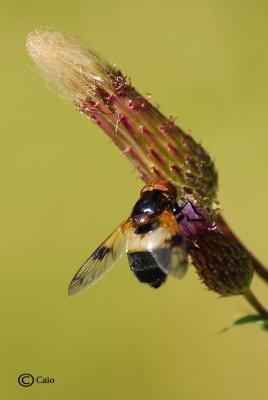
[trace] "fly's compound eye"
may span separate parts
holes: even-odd
[[[140,196],[142,196],[145,192],[150,191],[158,190],[174,196],[176,197],[176,190],[175,188],[170,182],[166,181],[154,181],[144,186],[141,191]]]

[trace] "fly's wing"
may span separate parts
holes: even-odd
[[[157,265],[164,273],[179,279],[183,277],[187,269],[188,263],[188,255],[187,248],[182,236],[176,219],[170,209],[165,209],[163,213],[153,218],[148,225],[147,229],[143,228],[143,230],[136,229],[131,232],[128,238],[127,248],[127,252],[136,254],[141,253],[145,254],[147,252],[151,254]]]
[[[112,234],[96,249],[75,275],[70,284],[68,292],[69,296],[72,296],[77,294],[94,284],[104,276],[113,266],[122,255],[124,250],[125,251],[127,234],[131,225],[131,219],[128,218],[114,230]]]
[[[171,210],[167,209],[158,217],[160,222],[159,226],[155,231],[155,241],[158,245],[153,245],[151,251],[154,258],[160,269],[167,274],[173,276],[174,278],[181,279],[186,273],[188,265],[188,251],[179,227],[177,220]]]

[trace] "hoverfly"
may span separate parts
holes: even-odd
[[[184,218],[189,218],[183,211],[184,206],[190,203],[198,217],[197,221],[203,221],[203,217],[188,200],[179,206],[176,200],[176,189],[169,181],[153,181],[142,188],[139,199],[134,206],[130,216],[120,224],[92,254],[75,275],[70,284],[68,293],[70,296],[75,295],[94,284],[107,273],[126,250],[130,268],[140,282],[148,284],[154,288],[160,287],[169,275],[179,279],[183,277],[187,269],[188,263],[188,251],[178,223]]]

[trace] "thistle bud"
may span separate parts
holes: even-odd
[[[202,280],[206,285],[210,289],[217,292],[223,296],[244,294],[249,289],[253,274],[253,266],[252,261],[248,254],[240,244],[229,239],[224,235],[216,230],[205,229],[202,234],[195,242],[195,246],[190,252],[193,264]]]
[[[27,50],[36,63],[47,76],[54,81],[63,89],[80,112],[89,117],[105,131],[125,156],[131,160],[143,181],[147,183],[155,179],[166,180],[171,180],[176,187],[179,200],[189,200],[201,207],[211,210],[217,208],[217,175],[212,161],[200,144],[196,143],[189,133],[185,133],[175,125],[173,118],[167,118],[161,114],[159,110],[150,103],[149,97],[145,98],[135,90],[128,79],[119,70],[114,68],[95,54],[84,44],[80,40],[69,34],[62,34],[48,29],[35,31],[29,35],[27,42]]]

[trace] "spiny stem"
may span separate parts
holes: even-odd
[[[250,289],[248,289],[244,292],[244,296],[247,300],[258,312],[263,318],[267,320],[268,318],[268,312],[261,304],[257,299]]]
[[[255,257],[251,256],[253,263],[253,267],[257,274],[264,280],[268,283],[268,271]]]

